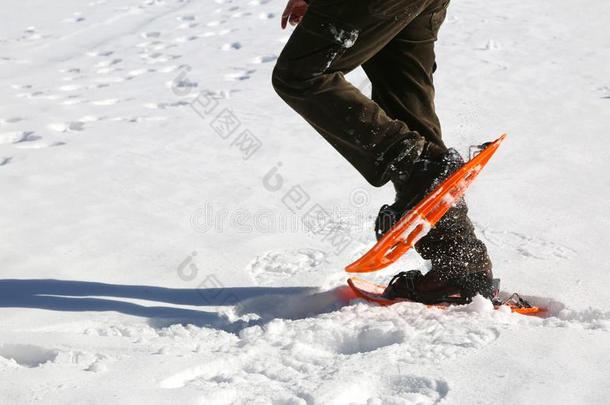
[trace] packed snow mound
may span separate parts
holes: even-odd
[[[261,398],[284,403],[408,403],[435,403],[446,395],[448,388],[447,382],[416,375],[420,366],[459,356],[490,344],[498,337],[497,325],[492,320],[487,324],[471,321],[469,313],[432,310],[420,304],[399,304],[387,309],[366,304],[346,306],[340,310],[314,317],[297,320],[276,319],[266,323],[245,328],[239,332],[239,339],[226,347],[222,358],[183,371],[164,380],[160,386],[169,389],[195,387],[203,392],[207,398],[216,398],[218,403],[237,403],[252,403]],[[257,385],[258,380],[266,384]]]
[[[491,301],[480,295],[478,295],[473,298],[472,302],[462,308],[467,312],[486,313],[494,311],[494,307]]]

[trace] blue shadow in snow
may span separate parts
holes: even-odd
[[[290,296],[311,294],[317,289],[305,287],[285,287],[281,288],[261,287],[210,288],[190,289],[170,288],[147,286],[106,284],[97,282],[68,281],[49,279],[1,279],[0,284],[0,307],[9,308],[33,308],[58,311],[70,311],[77,312],[86,311],[99,312],[112,311],[139,317],[147,318],[152,327],[161,327],[177,323],[190,324],[209,327],[235,332],[249,325],[243,321],[231,322],[225,317],[215,312],[168,306],[148,306],[121,300],[119,298],[143,300],[176,305],[203,306],[221,306],[234,305],[270,296]]]

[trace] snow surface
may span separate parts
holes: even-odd
[[[5,5],[0,25],[0,261],[0,403],[295,404],[605,404],[609,399],[610,329],[609,200],[610,56],[609,2],[562,0],[480,2],[472,0],[453,1],[438,46],[438,106],[448,143],[467,155],[471,146],[509,132],[510,136],[468,194],[470,209],[479,233],[488,245],[505,292],[517,291],[550,308],[547,318],[531,318],[493,310],[482,301],[444,311],[406,303],[384,309],[348,299],[343,268],[373,243],[372,221],[379,206],[392,198],[391,188],[372,189],[306,123],[279,100],[270,86],[270,71],[290,32],[279,30],[279,17],[285,3],[279,0],[24,0]],[[411,253],[394,266],[369,278],[382,282],[398,271],[427,265]],[[366,92],[370,89],[361,70],[348,76]]]

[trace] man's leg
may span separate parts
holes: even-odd
[[[435,111],[433,74],[436,69],[435,43],[441,26],[445,19],[449,0],[433,0],[425,10],[412,21],[373,57],[362,65],[372,84],[372,98],[392,118],[406,123],[410,129],[416,131],[427,140],[446,150],[442,139],[440,122]]]
[[[426,143],[425,138],[401,121],[391,117],[378,105],[345,80],[344,74],[363,64],[383,48],[434,0],[312,0],[308,12],[293,33],[279,58],[273,74],[273,85],[280,96],[301,115],[373,185],[380,186],[389,181],[397,167],[402,170],[419,157]]]
[[[436,68],[434,46],[439,29],[445,18],[448,0],[435,0],[430,5],[363,66],[373,86],[372,97],[390,117],[405,122],[409,128],[415,130],[429,141],[446,150],[442,140],[439,120],[435,112],[433,73]],[[421,256],[432,261],[432,270],[423,281],[422,288],[434,289],[445,280],[462,276],[468,273],[491,273],[491,265],[485,245],[476,237],[473,226],[467,215],[468,209],[463,200],[455,207],[451,208],[444,218],[416,245],[416,249]],[[425,195],[427,185],[422,185],[420,179],[428,176],[417,174],[417,168],[405,183],[395,184],[398,192],[407,203],[400,208],[401,213],[409,209]]]

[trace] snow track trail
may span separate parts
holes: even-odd
[[[9,404],[338,404],[490,404],[604,404],[609,396],[607,365],[610,361],[610,270],[605,249],[610,243],[607,207],[609,185],[607,156],[610,115],[609,4],[597,1],[595,12],[575,1],[498,0],[487,8],[473,0],[453,1],[438,42],[437,103],[447,143],[467,156],[472,146],[507,131],[511,137],[466,196],[479,235],[488,245],[503,292],[520,292],[534,304],[549,308],[544,317],[529,317],[493,310],[485,300],[443,311],[408,302],[383,309],[352,298],[343,268],[373,245],[373,221],[380,206],[393,198],[391,187],[372,188],[275,95],[271,85],[271,70],[290,34],[279,29],[284,0],[57,0],[25,0],[13,3],[0,20],[0,264],[0,404]],[[366,277],[382,284],[395,272],[429,265],[414,254],[408,254],[395,265]],[[360,69],[347,75],[364,93],[372,88]],[[320,227],[312,226],[311,219],[324,213],[326,220]]]

